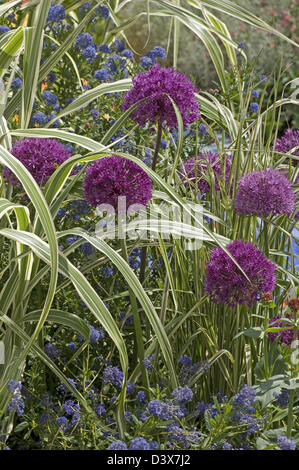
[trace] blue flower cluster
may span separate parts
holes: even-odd
[[[140,63],[141,67],[148,69],[150,68],[157,62],[158,58],[163,59],[167,58],[166,57],[166,52],[164,48],[160,46],[156,46],[155,48],[149,51],[145,54],[145,56],[140,59]]]
[[[64,5],[52,5],[49,10],[47,20],[47,22],[52,23],[59,22],[65,19],[65,10],[63,6]]]
[[[22,383],[14,380],[10,380],[7,386],[8,390],[14,395],[8,405],[8,411],[11,412],[16,412],[18,416],[22,416],[24,414],[25,404],[25,403],[22,396]]]
[[[200,374],[206,373],[209,370],[210,366],[208,362],[201,361],[193,364],[191,357],[185,354],[180,357],[180,358],[177,363],[181,365],[179,380],[181,384],[185,384],[189,382],[189,380],[193,377],[195,373]]]

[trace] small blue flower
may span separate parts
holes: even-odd
[[[133,59],[134,55],[132,51],[130,50],[126,49],[122,51],[122,56],[127,58],[129,59]]]
[[[54,360],[60,357],[61,353],[59,349],[54,345],[53,344],[48,342],[49,343],[46,343],[44,347],[44,351],[46,354],[50,359]]]
[[[83,49],[82,53],[85,59],[89,59],[90,62],[92,62],[95,58],[97,54],[95,47],[91,46],[86,47],[88,48]]]
[[[64,432],[68,425],[68,421],[66,417],[62,416],[63,417],[58,417],[56,420],[57,423],[61,429],[59,429],[63,432]]]
[[[296,446],[295,439],[290,438],[290,439],[284,436],[278,436],[277,439],[277,444],[280,450],[296,450]]]
[[[63,6],[61,5],[54,5],[52,6],[51,6],[48,13],[47,22],[48,22],[52,23],[61,21],[65,19],[65,10]]]
[[[100,46],[99,45],[98,49],[100,52],[107,53],[107,54],[111,53],[111,50],[110,50],[108,45],[106,44],[104,44]]]
[[[260,75],[259,78],[264,84],[267,80],[267,76],[265,75]]]
[[[100,17],[104,19],[108,19],[110,15],[109,10],[107,7],[103,6],[99,6],[95,11]]]
[[[129,450],[151,450],[150,444],[147,440],[142,437],[137,437],[132,440],[130,446]]]
[[[201,123],[199,126],[199,132],[203,135],[205,135],[207,132],[206,126],[205,125]]]
[[[137,394],[136,398],[138,403],[142,405],[143,404],[145,404],[147,400],[146,401],[146,396],[144,391],[139,391]]]
[[[114,273],[114,272],[113,268],[107,266],[103,268],[102,267],[101,271],[104,277],[106,278],[111,277]]]
[[[12,87],[18,88],[22,88],[23,84],[23,82],[21,78],[17,78],[13,80],[12,83]]]
[[[53,93],[49,91],[44,91],[41,96],[49,105],[54,105],[58,103],[58,97]]]
[[[148,57],[142,57],[140,61],[140,66],[144,68],[150,68],[153,64],[152,60]]]
[[[76,40],[75,46],[80,48],[81,49],[85,49],[91,46],[93,47],[94,45],[94,41],[92,36],[88,33],[82,33],[80,34],[79,34]]]
[[[95,78],[100,81],[107,81],[109,80],[111,76],[109,71],[106,69],[103,68],[101,69],[96,70],[95,75],[94,73],[94,78]]]
[[[47,122],[47,117],[44,113],[40,112],[37,112],[33,114],[32,119],[32,123],[40,125],[46,122]]]
[[[259,92],[257,90],[253,90],[252,92],[252,96],[255,98],[258,98],[259,96]]]
[[[249,109],[251,112],[252,113],[258,113],[259,109],[259,104],[257,103],[250,103]]]
[[[1,35],[8,32],[9,30],[10,32],[10,28],[8,26],[2,25],[0,27],[0,35]]]
[[[119,53],[122,52],[125,48],[125,43],[124,41],[119,39],[115,39],[115,40],[112,46],[113,50],[114,50]]]
[[[119,440],[112,443],[108,446],[108,450],[128,450],[127,445],[122,441]]]
[[[90,113],[93,118],[94,119],[98,118],[100,113],[99,112],[98,110],[94,109],[92,109]]]
[[[80,246],[80,250],[82,253],[84,257],[90,256],[94,251],[94,247],[88,242],[86,242],[81,245]]]
[[[68,344],[68,348],[72,351],[76,351],[77,347],[75,343],[73,342],[72,342]]]
[[[247,50],[247,46],[245,42],[241,42],[238,44],[238,48],[243,50],[245,51]]]
[[[89,339],[90,343],[94,343],[98,341],[99,339],[103,339],[104,337],[104,331],[101,329],[99,330],[95,328],[92,326],[90,326],[90,335]]]

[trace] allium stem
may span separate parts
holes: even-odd
[[[147,372],[143,364],[144,356],[145,358],[144,352],[143,335],[138,308],[137,301],[135,295],[129,287],[129,292],[133,315],[135,334],[134,340],[138,355],[141,371],[143,385],[145,389],[145,393],[148,394],[149,388],[149,381],[148,377]],[[122,256],[128,264],[127,248],[125,240],[121,240],[122,248]]]
[[[158,124],[157,139],[153,158],[152,165],[152,170],[156,171],[155,170],[159,151],[161,143],[162,135],[162,119],[160,118],[158,122]],[[144,281],[145,277],[146,262],[147,252],[147,248],[143,247],[141,251],[141,256],[140,271],[139,278],[141,285]]]
[[[269,257],[269,237],[268,233],[269,227],[268,221],[264,219],[264,225],[263,229],[264,235],[265,251],[265,255],[268,259]]]

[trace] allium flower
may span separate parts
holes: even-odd
[[[126,197],[126,207],[130,207],[134,204],[138,204],[146,206],[152,195],[152,185],[150,177],[135,163],[123,157],[112,155],[113,157],[103,158],[93,163],[86,171],[87,175],[83,183],[84,197],[91,205],[96,206],[103,203],[112,205],[116,210],[118,206],[118,198],[121,196]]]
[[[248,277],[249,282],[230,257],[225,253],[223,249],[217,247],[211,251],[210,261],[207,265],[205,285],[205,289],[210,296],[212,301],[232,306],[245,303],[250,306],[257,300],[262,293],[272,291],[275,286],[275,265],[264,256],[261,251],[250,243],[237,240],[227,244],[227,249],[238,263]]]
[[[52,23],[61,21],[65,19],[65,10],[63,6],[61,5],[54,5],[52,6],[51,6],[48,13],[47,22],[48,22]]]
[[[277,444],[280,450],[296,450],[296,446],[295,439],[290,438],[290,439],[284,436],[277,436]]]
[[[39,185],[45,184],[56,168],[71,156],[66,150],[64,146],[55,140],[43,138],[30,138],[15,143],[10,151],[27,169],[32,175]],[[3,170],[3,176],[13,185],[22,186],[19,181],[9,169],[5,167]]]
[[[238,182],[238,189],[236,195],[234,204],[236,212],[240,214],[250,214],[262,217],[267,217],[271,214],[285,214],[290,215],[295,207],[295,194],[292,189],[292,185],[288,178],[279,171],[271,168],[263,171],[257,171],[244,175]]]
[[[206,152],[208,154],[200,153],[196,160],[194,157],[186,161],[180,171],[180,176],[185,185],[193,184],[191,185],[198,184],[197,185],[201,193],[206,193],[210,191],[210,187],[208,171],[209,169],[214,176],[215,182],[215,187],[216,191],[220,190],[219,180],[223,180],[223,176],[221,162],[217,153]],[[228,182],[231,163],[231,159],[227,156],[225,159],[225,182]]]
[[[96,71],[94,75],[95,78],[100,81],[107,81],[109,80],[111,76],[109,71],[106,69],[102,68],[97,70]]]
[[[108,450],[128,450],[127,445],[122,441],[119,440],[112,443],[108,446]]]
[[[299,129],[287,129],[284,134],[281,138],[276,140],[275,151],[287,154],[289,154],[292,149],[298,146],[299,146]],[[299,156],[299,148],[293,152],[292,151],[292,155]],[[294,165],[298,164],[298,160],[293,160]]]
[[[125,95],[122,109],[125,110],[141,99],[148,97],[149,99],[139,105],[137,109],[131,116],[140,126],[144,127],[147,121],[153,124],[160,120],[168,125],[170,129],[177,128],[177,118],[172,103],[167,95],[170,96],[178,107],[180,111],[184,125],[191,123],[199,118],[199,106],[195,96],[197,90],[190,79],[186,76],[177,72],[171,68],[162,68],[157,63],[149,71],[140,73],[133,78],[133,86]]]
[[[268,332],[267,335],[268,339],[272,342],[276,340],[280,344],[285,344],[290,346],[294,338],[294,330],[293,328],[287,329],[280,331],[272,332]],[[277,315],[269,320],[269,327],[280,328],[288,328],[292,326],[290,323],[281,321],[284,319],[279,315]],[[294,316],[286,312],[285,317],[290,320],[294,320]],[[299,337],[299,330],[298,332],[298,339]]]

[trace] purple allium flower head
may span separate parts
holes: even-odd
[[[119,440],[114,442],[109,445],[108,450],[128,450],[127,445],[122,441]]]
[[[184,125],[191,123],[199,118],[199,105],[196,99],[195,94],[197,91],[192,81],[185,75],[177,72],[171,68],[161,68],[159,64],[155,64],[149,71],[140,73],[133,78],[133,86],[125,95],[122,109],[125,110],[141,99],[148,97],[149,99],[139,104],[137,109],[131,116],[140,126],[144,127],[147,121],[153,124],[160,120],[168,125],[171,130],[177,128],[177,118],[171,101],[167,95],[170,96],[178,107],[180,111]]]
[[[279,344],[285,344],[290,346],[294,338],[294,328],[290,329],[286,329],[281,331],[271,332],[267,333],[267,338],[273,343],[276,339]],[[286,328],[291,327],[291,323],[283,322],[283,318],[279,315],[274,317],[269,320],[269,327],[280,328]],[[294,316],[286,312],[285,317],[290,320],[294,320]],[[299,338],[299,330],[298,332],[298,340]]]
[[[296,450],[296,446],[295,439],[292,438],[288,439],[287,437],[283,436],[277,436],[277,444],[280,450]]]
[[[271,168],[263,171],[255,171],[245,175],[238,181],[238,188],[235,199],[234,206],[237,213],[242,214],[250,214],[262,217],[267,217],[271,214],[285,214],[290,215],[295,207],[295,194],[292,188],[292,184],[286,176],[279,171]]]
[[[226,254],[222,248],[217,247],[211,251],[210,261],[207,265],[205,285],[205,289],[210,296],[212,301],[232,306],[245,303],[250,306],[258,299],[261,293],[270,292],[275,288],[275,265],[264,256],[261,251],[249,242],[244,242],[239,240],[235,240],[227,245],[227,249],[238,263],[248,277],[249,282],[232,259]]]
[[[103,158],[93,163],[86,171],[87,175],[83,183],[84,197],[91,205],[96,206],[100,204],[109,204],[117,210],[118,204],[118,198],[121,196],[126,197],[126,207],[128,208],[134,204],[146,206],[152,195],[152,185],[150,177],[135,163],[123,157],[113,155],[110,157]]]
[[[218,180],[223,180],[222,168],[221,167],[221,162],[217,153],[206,152],[208,154],[200,153],[196,159],[194,157],[187,160],[180,171],[180,176],[185,185],[194,185],[197,181],[197,185],[201,193],[206,193],[210,191],[210,187],[208,171],[211,170],[215,180],[215,188],[217,192],[220,188]],[[231,164],[231,160],[229,157],[225,157],[225,182],[228,182]]]
[[[56,168],[71,156],[64,147],[65,146],[54,140],[50,139],[29,138],[15,143],[10,151],[27,169],[32,175],[39,185],[44,184],[54,172]],[[21,186],[21,184],[18,180],[8,168],[3,168],[3,176],[13,185]]]
[[[151,448],[150,444],[147,440],[142,437],[135,437],[131,442],[129,450],[151,450]]]
[[[292,149],[298,146],[299,146],[299,128],[297,129],[287,129],[284,134],[280,139],[277,139],[275,147],[275,151],[287,154],[289,154]],[[292,151],[292,155],[299,156],[299,148],[293,152]],[[293,160],[294,165],[295,164],[299,164],[297,160]]]

